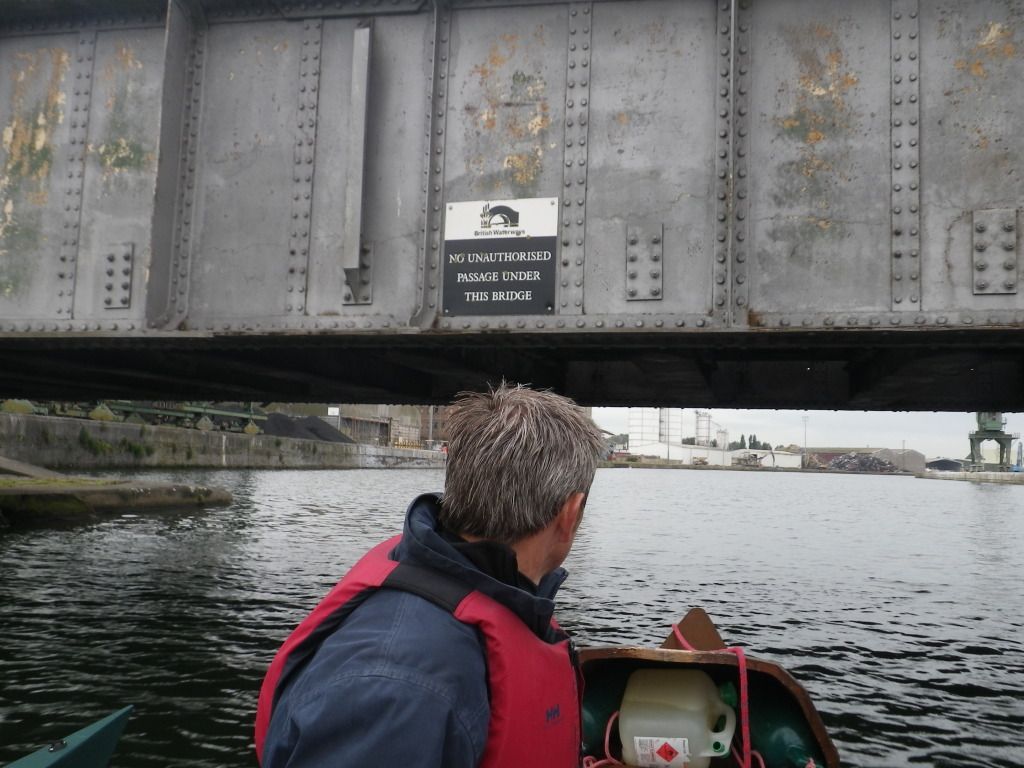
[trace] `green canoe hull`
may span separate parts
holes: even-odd
[[[133,706],[128,706],[79,730],[72,734],[8,765],[9,768],[107,768],[129,715],[133,711]]]

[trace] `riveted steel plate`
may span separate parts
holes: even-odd
[[[644,234],[652,236],[663,226],[662,297],[651,309],[659,313],[710,312],[715,223],[716,98],[729,77],[721,78],[719,68],[726,66],[730,35],[718,30],[716,2],[595,3],[593,13],[588,169],[586,205],[587,216],[586,307],[588,313],[628,313],[638,309],[627,287],[628,273],[622,266],[627,224],[643,222]],[[564,211],[570,219],[575,215],[571,206]]]
[[[73,134],[69,103],[82,108],[83,100],[74,101],[72,85],[85,68],[75,68],[79,42],[77,34],[66,34],[19,38],[0,38],[0,129],[4,138],[0,151],[0,317],[13,318],[56,316],[56,309],[69,310],[74,289],[74,269],[77,252],[77,216],[74,208],[80,205],[81,167],[84,133],[77,131]]]
[[[382,331],[410,326],[421,333],[502,330],[543,333],[667,330],[684,333],[860,329],[917,330],[1015,326],[1024,311],[1017,285],[1019,238],[999,229],[1021,209],[1024,56],[1020,56],[1024,0],[867,0],[677,0],[400,2],[377,14],[372,3],[171,2],[164,27],[123,0],[77,3],[72,27],[56,32],[58,0],[22,3],[0,36],[0,327],[82,332],[148,319],[147,332]],[[552,301],[530,319],[521,314],[444,317],[441,232],[447,202],[556,198],[558,209]],[[131,294],[108,297],[105,255],[133,242]],[[651,259],[650,233],[661,232],[661,268],[630,269],[628,237],[647,243],[633,255]],[[979,266],[978,246],[1007,257]]]
[[[122,250],[131,251],[130,265],[145,276],[149,255],[159,148],[164,31],[158,28],[127,30],[107,30],[97,33],[89,119],[89,150],[85,170],[80,233],[79,265],[74,310],[76,319],[98,315],[142,318],[144,306],[131,300],[132,290],[121,288],[126,278],[120,264],[117,279],[111,281],[106,273],[108,254],[115,250],[122,261]],[[116,287],[112,293],[105,288],[111,282]]]
[[[973,216],[971,260],[973,277],[973,288],[975,295],[1016,294],[1018,290],[1019,259],[1017,209],[1002,209],[998,210],[973,211]]]
[[[797,0],[790,2],[752,2],[749,19],[750,72],[749,93],[736,95],[747,99],[750,116],[749,157],[750,284],[749,305],[752,316],[764,312],[865,310],[890,308],[890,51],[889,35],[890,1],[858,2],[855,14],[843,0]]]
[[[131,303],[134,275],[135,243],[129,242],[109,245],[98,265],[98,280],[101,285],[99,305],[105,310],[126,310],[131,308]]]
[[[334,288],[341,265],[338,260],[339,227],[344,209],[343,181],[348,161],[343,141],[333,139],[345,135],[351,110],[351,69],[357,20],[329,19],[325,21],[314,200],[309,316],[387,314],[407,321],[416,306],[417,265],[424,223],[423,165],[428,143],[429,86],[423,75],[433,36],[430,12],[407,16],[387,15],[374,19],[367,94],[361,233],[362,259],[370,261],[359,277],[372,280],[371,304],[344,306],[344,293]]]
[[[558,195],[562,182],[562,99],[566,78],[565,58],[551,53],[562,50],[566,43],[568,18],[566,5],[502,8],[490,10],[455,10],[451,16],[451,55],[446,79],[449,118],[446,125],[436,128],[445,136],[445,189],[448,200],[517,199]]]
[[[308,232],[309,219],[292,220],[293,177],[313,176],[313,163],[295,167],[295,141],[299,133],[298,86],[303,37],[303,25],[277,22],[215,26],[207,31],[203,54],[199,154],[195,161],[196,181],[189,316],[192,321],[241,315],[257,304],[269,316],[285,314],[291,232]]]
[[[663,251],[663,225],[644,226],[629,224],[626,231],[625,262],[627,299],[631,301],[661,301],[663,294],[663,274],[664,270]]]
[[[1024,207],[1024,147],[1021,143],[1019,126],[1024,125],[1024,100],[1020,96],[1024,73],[1021,38],[1024,33],[1024,4],[1018,0],[977,0],[973,2],[921,3],[921,46],[923,62],[921,75],[923,251],[926,261],[923,265],[924,288],[929,309],[945,311],[952,317],[977,310],[986,321],[992,313],[1024,310],[1021,294],[1005,288],[1006,277],[998,276],[1005,258],[992,257],[983,278],[974,267],[975,220],[985,212],[1012,209]],[[979,279],[988,285],[979,290]]]

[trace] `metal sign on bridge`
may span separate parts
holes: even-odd
[[[1019,128],[1024,122],[1024,0],[892,0],[853,4],[840,0],[613,0],[607,2],[150,0],[0,2],[0,394],[189,395],[432,401],[503,376],[553,386],[586,400],[619,403],[1013,410],[1024,403],[1019,215],[1024,170]]]
[[[557,247],[557,199],[506,200],[499,203],[481,202],[448,203],[445,230],[443,311],[445,315],[503,315],[546,314],[554,312]]]

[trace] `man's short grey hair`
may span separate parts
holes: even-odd
[[[606,448],[601,431],[579,406],[569,399],[554,393],[503,384],[484,393],[460,392],[447,417],[448,447],[445,490],[439,522],[448,530],[511,544],[547,526],[573,492],[589,493],[598,462]]]

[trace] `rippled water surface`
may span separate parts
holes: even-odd
[[[560,601],[562,622],[586,644],[658,643],[691,605],[705,606],[727,640],[784,664],[811,692],[848,766],[1023,766],[1024,758],[1024,602],[1024,486],[990,486],[889,477],[631,469],[599,471]],[[236,495],[229,509],[125,516],[87,527],[0,534],[0,764],[130,702],[136,705],[115,766],[252,766],[251,725],[260,678],[281,639],[368,546],[399,530],[406,505],[418,491],[441,489],[441,471],[371,470],[306,472],[193,472],[149,477],[225,485]]]

